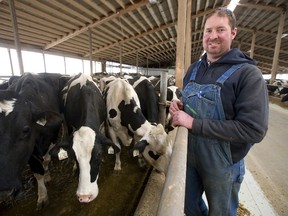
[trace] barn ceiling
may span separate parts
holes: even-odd
[[[121,62],[125,64],[154,67],[175,67],[177,38],[178,0],[158,0],[156,4],[152,4],[147,0],[44,0],[14,0],[20,44],[23,49],[28,48],[71,54],[90,59],[88,53],[92,53],[92,60]],[[238,20],[238,35],[233,43],[233,47],[238,47],[248,55],[251,49],[251,43],[253,39],[253,32],[256,32],[254,53],[253,57],[257,62],[263,73],[271,73],[272,64],[281,14],[285,16],[283,35],[288,33],[288,16],[286,12],[288,5],[288,0],[241,0],[234,12]],[[192,0],[191,23],[192,27],[191,56],[191,61],[198,59],[202,52],[202,38],[205,15],[214,8],[227,5],[230,0]],[[14,45],[14,32],[9,4],[9,0],[0,0],[0,44],[9,46]],[[288,36],[282,38],[278,62],[278,73],[288,73]]]

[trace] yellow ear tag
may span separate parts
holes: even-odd
[[[68,158],[68,154],[67,151],[62,148],[60,148],[60,150],[58,154],[58,156],[59,160],[63,160]]]
[[[108,154],[114,154],[114,150],[111,145],[108,149]]]
[[[47,122],[48,121],[44,118],[41,119],[36,122],[36,123],[42,126],[45,126]]]
[[[133,157],[139,156],[139,150],[134,150],[133,153]]]

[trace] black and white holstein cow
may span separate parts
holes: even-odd
[[[159,97],[153,85],[149,79],[147,77],[143,76],[135,76],[133,77],[127,77],[128,82],[132,85],[139,99],[141,110],[146,119],[152,124],[157,125],[159,122]]]
[[[153,125],[146,119],[141,110],[138,96],[133,87],[125,80],[117,78],[107,84],[104,90],[104,96],[106,101],[108,132],[113,142],[119,146],[121,144],[125,146],[130,146],[134,138],[136,143],[134,147],[133,156],[134,154],[141,156],[141,153],[148,147],[150,152],[144,156],[147,161],[157,169],[162,172],[163,168],[158,165],[157,159],[165,154],[170,155],[173,150],[167,141],[167,135],[162,125],[158,124],[157,126]],[[114,170],[121,170],[120,152],[116,154],[116,158]],[[166,161],[167,165],[170,161]],[[140,166],[141,164],[141,157],[140,159]]]
[[[59,95],[62,88],[60,84],[60,74],[34,74],[26,73],[12,82],[5,90],[0,91],[0,184],[0,196],[1,200],[6,200],[13,197],[22,187],[22,173],[28,162],[38,184],[38,192],[37,209],[41,208],[48,203],[48,199],[47,190],[45,186],[45,181],[49,179],[48,170],[48,163],[50,159],[48,152],[51,143],[56,141],[63,119],[60,113]]]
[[[288,101],[288,87],[284,87],[279,91],[279,95],[281,98],[281,102],[285,102]]]
[[[101,92],[96,83],[93,81],[91,76],[83,74],[78,74],[69,80],[63,91],[64,114],[66,123],[68,128],[69,141],[58,145],[50,152],[54,155],[59,152],[60,147],[67,151],[69,156],[76,160],[79,170],[79,181],[76,194],[80,202],[86,203],[90,202],[96,198],[99,191],[97,182],[99,175],[99,170],[105,151],[107,151],[109,146],[113,146],[114,152],[120,151],[113,143],[113,142],[101,133],[105,133],[104,125],[107,118],[105,102]]]

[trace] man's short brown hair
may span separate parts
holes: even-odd
[[[224,16],[228,17],[229,21],[229,22],[231,29],[235,29],[236,27],[236,18],[233,12],[226,7],[219,7],[217,8],[207,15],[205,19],[205,24],[207,20],[207,19],[213,15],[216,14],[220,17],[226,17]]]

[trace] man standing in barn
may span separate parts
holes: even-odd
[[[237,216],[238,195],[245,171],[244,158],[254,143],[259,143],[265,136],[268,126],[268,96],[266,86],[260,70],[255,66],[256,62],[236,48],[231,48],[232,41],[236,36],[237,32],[235,15],[225,7],[221,7],[206,16],[203,37],[203,47],[206,52],[199,61],[192,64],[185,75],[183,82],[183,90],[182,101],[176,100],[172,102],[169,111],[172,116],[172,125],[186,127],[188,131],[188,147],[186,181],[185,212],[187,216],[195,215],[224,216]],[[202,198],[204,191],[208,202],[208,209]]]

